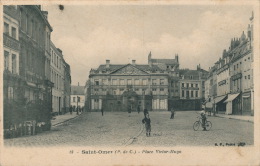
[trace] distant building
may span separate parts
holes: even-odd
[[[179,71],[180,78],[179,82],[180,100],[176,103],[179,104],[175,107],[182,109],[183,110],[200,110],[202,102],[205,100],[205,81],[208,74],[208,72],[200,68],[200,64],[196,70],[183,69]]]
[[[71,94],[70,98],[71,102],[71,106],[76,107],[74,108],[81,107],[79,108],[84,108],[85,104],[85,99],[84,86],[80,86],[78,83],[78,86],[72,85],[71,88]]]
[[[65,59],[64,62],[63,62],[65,66],[64,67],[64,106],[63,106],[65,110],[65,112],[68,112],[71,104],[70,105],[71,101],[70,99],[71,93],[71,74],[70,65],[65,62]]]
[[[103,108],[105,112],[106,111],[127,111],[129,110],[136,111],[138,107],[142,110],[146,108],[146,109],[151,110],[168,110],[168,74],[157,66],[150,63],[149,65],[136,64],[135,60],[132,61],[132,64],[111,64],[108,59],[105,64],[100,65],[97,69],[91,69],[89,77],[89,81],[87,85],[89,95],[87,99],[89,100],[89,106],[88,110],[92,111],[96,111]]]

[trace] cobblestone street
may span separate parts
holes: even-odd
[[[136,112],[132,112],[130,118],[126,112],[105,112],[102,118],[101,113],[97,112],[85,113],[74,119],[58,126],[52,127],[51,131],[41,133],[37,135],[10,139],[5,139],[5,145],[10,146],[88,146],[152,146],[150,147],[159,146],[215,146],[215,143],[219,144],[234,143],[237,145],[239,142],[243,142],[247,145],[253,145],[253,123],[231,119],[215,117],[208,117],[208,120],[212,122],[213,125],[210,131],[202,131],[201,127],[198,131],[193,131],[193,124],[197,119],[198,114],[193,111],[187,111],[183,112],[176,112],[175,119],[170,119],[170,112],[150,112],[152,130],[151,137],[145,137],[145,128],[141,134],[142,125],[141,121],[143,117],[143,113],[137,114]]]

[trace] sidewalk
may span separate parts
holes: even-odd
[[[78,116],[76,112],[73,112],[71,115],[69,112],[63,115],[59,115],[54,117],[52,121],[51,119],[51,122],[52,126],[55,126],[59,124],[75,118],[80,115],[81,115],[81,113],[80,111]]]
[[[220,114],[216,114],[216,117],[226,118],[230,119],[234,119],[238,120],[247,121],[253,123],[254,123],[254,116],[246,115],[232,115]]]

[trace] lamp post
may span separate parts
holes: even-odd
[[[76,107],[77,111],[77,116],[79,114],[78,105],[78,101],[79,99],[77,95],[77,109]]]

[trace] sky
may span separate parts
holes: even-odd
[[[64,5],[64,9],[60,10],[59,5],[53,5],[49,6],[43,6],[43,9],[48,11],[48,19],[53,29],[51,39],[55,46],[63,51],[64,58],[71,68],[72,86],[77,84],[84,85],[88,77],[91,68],[96,69],[100,64],[104,64],[108,58],[111,64],[128,64],[134,59],[137,64],[147,64],[150,50],[153,58],[174,58],[175,54],[179,54],[180,68],[184,68],[195,69],[198,64],[204,69],[208,70],[222,55],[223,49],[229,49],[231,38],[239,38],[244,30],[247,34],[247,29],[253,9],[253,7],[248,5],[239,6],[215,5],[139,5]]]

